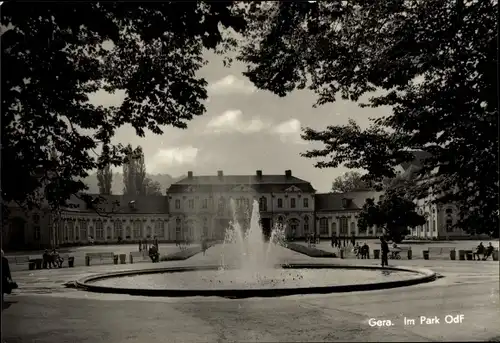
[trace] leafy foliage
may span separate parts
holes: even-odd
[[[162,187],[160,183],[158,181],[154,181],[148,178],[145,178],[144,182],[145,188],[145,194],[148,195],[152,195],[159,196],[163,195],[162,191]]]
[[[324,149],[310,150],[302,155],[308,158],[324,158],[315,165],[319,168],[344,166],[368,171],[364,178],[379,182],[385,178],[394,178],[396,166],[413,159],[411,151],[424,150],[432,155],[423,162],[418,174],[420,181],[415,184],[415,192],[421,199],[430,194],[436,203],[455,203],[460,209],[460,226],[473,233],[498,231],[498,195],[499,191],[498,152],[497,24],[498,2],[493,0],[473,1],[456,0],[382,1],[371,2],[356,0],[343,2],[277,2],[250,6],[247,14],[250,24],[245,34],[248,41],[241,50],[240,60],[249,63],[246,74],[257,87],[284,96],[295,89],[309,88],[319,96],[316,105],[334,102],[337,96],[356,102],[364,95],[373,95],[364,106],[389,106],[393,111],[385,117],[376,119],[368,129],[362,129],[352,120],[347,125],[329,126],[324,130],[305,129],[303,139],[324,143]]]
[[[423,225],[426,223],[425,217],[420,215],[416,212],[416,204],[410,199],[401,196],[392,192],[388,192],[382,199],[375,203],[374,199],[367,199],[359,215],[358,226],[361,230],[366,230],[366,228],[375,226],[383,228],[385,232],[385,236],[391,240],[398,243],[402,241],[405,235],[409,234],[408,227],[415,227]]]
[[[112,189],[113,175],[110,164],[107,164],[105,167],[98,170],[97,175],[99,191],[99,194],[104,195],[111,195],[112,193]]]
[[[123,165],[123,173],[124,189],[123,194],[142,195],[146,195],[146,170],[145,165],[144,154],[141,146],[138,146],[136,149],[132,150],[132,146],[129,144],[127,147],[127,156]]]
[[[83,180],[91,170],[101,169],[108,165],[121,165],[127,152],[123,146],[113,144],[112,139],[117,129],[129,123],[141,137],[147,128],[156,134],[162,134],[162,126],[169,125],[184,129],[192,118],[203,114],[205,110],[202,100],[207,98],[206,81],[195,73],[204,65],[203,52],[208,49],[220,53],[234,44],[234,40],[223,36],[222,28],[231,28],[238,32],[245,28],[245,21],[233,8],[232,2],[172,2],[139,4],[123,2],[33,3],[28,6],[10,1],[2,6],[1,23],[5,29],[1,36],[3,65],[9,67],[2,69],[2,138],[2,205],[14,202],[29,207],[40,205],[40,192],[54,209],[65,205],[70,196],[86,189]],[[110,93],[123,91],[126,97],[120,106],[103,107],[89,103],[89,94],[103,90]],[[58,161],[49,158],[52,148],[57,152]],[[94,153],[101,147],[103,152],[99,157]]]
[[[366,189],[370,187],[369,183],[362,180],[362,175],[358,172],[351,171],[345,173],[345,174],[336,178],[335,179],[332,184],[332,192],[337,193],[343,193],[348,192],[359,189]]]

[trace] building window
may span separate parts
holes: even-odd
[[[451,208],[447,208],[449,209],[446,209],[445,213],[446,211],[446,214],[452,215],[450,214],[453,214],[453,210]]]
[[[433,231],[435,232],[437,230],[436,226],[436,222],[434,219],[432,222]]]
[[[308,208],[309,203],[308,199],[309,200],[308,198],[304,198],[303,201],[303,206],[304,208]]]
[[[278,208],[282,208],[283,206],[283,200],[280,198],[278,198],[277,201],[277,206]]]
[[[331,225],[332,231],[332,235],[337,235],[337,231],[336,224],[334,221]]]
[[[176,220],[176,240],[182,239],[181,232],[181,220],[182,219],[178,218]]]
[[[72,241],[74,238],[74,222],[73,220],[69,220],[68,223],[68,240]]]
[[[35,241],[39,241],[41,238],[41,229],[39,225],[36,225],[34,228],[34,239]]]
[[[155,233],[156,237],[160,238],[164,238],[165,237],[164,228],[164,221],[162,220],[156,220],[155,223]]]
[[[142,229],[143,229],[142,225],[142,221],[138,220],[137,220],[133,223],[133,227],[134,233],[133,231],[134,238],[141,238],[142,236]]]
[[[284,221],[284,218],[282,216],[278,216],[277,222],[279,223],[277,224],[283,225]]]
[[[202,206],[203,210],[204,209],[208,208],[208,199],[203,199]]]
[[[292,219],[290,222],[290,233],[292,237],[296,237],[297,230],[298,226],[298,221],[296,219]]]
[[[181,208],[180,204],[181,205],[180,199],[176,199],[175,202],[175,209],[179,209]]]
[[[122,221],[120,220],[115,220],[114,223],[114,238],[123,237],[123,230]]]
[[[340,234],[343,235],[347,235],[348,233],[348,218],[346,217],[341,217],[340,220]]]
[[[34,214],[33,217],[33,223],[36,225],[40,223],[40,216],[38,214]]]
[[[111,239],[112,235],[112,229],[109,225],[106,229],[106,239]]]
[[[130,239],[131,237],[131,228],[132,227],[128,226],[126,228],[126,239]]]
[[[259,210],[262,211],[267,211],[267,198],[265,197],[261,197],[259,200]]]
[[[188,205],[189,209],[194,209],[194,199],[189,199],[188,201]]]
[[[83,219],[80,219],[79,221],[80,235],[81,236],[79,236],[81,240],[86,240],[88,237],[88,224],[87,220]]]
[[[146,229],[146,237],[148,238],[152,238],[152,229],[149,225]]]
[[[205,216],[205,218],[203,218],[203,237],[208,237],[208,220]]]
[[[304,218],[304,234],[307,234],[309,231],[309,218],[310,217],[306,216]]]
[[[355,222],[351,222],[351,235],[355,235],[356,233],[356,226]]]
[[[96,221],[96,239],[103,239],[104,235],[103,223],[100,219]]]
[[[453,220],[450,218],[449,217],[446,221],[446,231],[448,232],[452,232],[453,230]]]
[[[218,211],[221,215],[225,210],[225,200],[222,196],[219,200],[218,205]]]
[[[294,198],[289,199],[291,200],[291,204],[290,202],[291,208],[296,208],[296,199]]]
[[[328,219],[326,218],[321,218],[319,223],[320,235],[328,235]]]

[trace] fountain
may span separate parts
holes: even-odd
[[[230,204],[233,215],[233,219],[226,230],[220,260],[221,269],[227,269],[228,267],[241,271],[242,274],[254,274],[265,269],[274,269],[280,262],[279,255],[273,254],[277,247],[286,247],[285,234],[285,226],[281,224],[276,224],[272,230],[269,242],[266,242],[260,223],[259,205],[257,201],[253,202],[248,229],[244,230],[242,226],[238,221],[236,201],[231,200]],[[231,263],[227,265],[224,258],[225,254],[231,256]]]
[[[297,294],[325,293],[366,290],[405,286],[434,280],[436,276],[432,271],[403,268],[385,268],[381,273],[380,268],[372,266],[358,266],[323,264],[293,264],[285,263],[283,255],[291,253],[286,247],[285,234],[285,226],[278,224],[272,229],[270,239],[266,242],[260,223],[259,205],[257,201],[253,202],[249,225],[245,228],[239,223],[236,204],[231,200],[233,219],[226,231],[224,241],[220,247],[219,263],[213,266],[175,267],[119,272],[89,277],[77,282],[78,287],[85,290],[97,292],[157,296],[221,296],[233,298],[260,296],[264,297]]]

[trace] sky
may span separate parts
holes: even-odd
[[[286,170],[292,170],[292,175],[311,182],[316,191],[325,192],[330,191],[332,180],[349,170],[344,168],[317,169],[313,167],[316,160],[301,157],[300,153],[312,148],[322,148],[316,143],[301,141],[300,135],[302,126],[322,129],[329,125],[344,125],[351,117],[362,127],[369,126],[369,118],[375,118],[389,114],[387,108],[363,109],[353,102],[339,100],[335,103],[313,108],[316,98],[315,94],[309,91],[294,91],[285,97],[281,98],[267,91],[257,90],[242,74],[245,65],[235,62],[229,67],[223,66],[222,57],[208,52],[206,56],[209,63],[198,73],[207,80],[209,97],[206,103],[206,113],[193,119],[185,130],[165,126],[163,135],[156,135],[148,130],[144,138],[136,136],[133,128],[125,126],[117,130],[114,143],[141,145],[145,154],[146,168],[149,173],[169,174],[175,177],[186,174],[190,170],[195,175],[216,175],[218,170],[222,170],[225,175],[252,175],[258,170],[262,170],[263,174],[284,174]],[[113,95],[100,91],[91,95],[91,103],[106,105],[119,105],[123,99],[123,94],[117,93]]]

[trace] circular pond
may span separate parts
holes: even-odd
[[[198,295],[211,296],[240,297],[271,296],[316,293],[325,293],[370,290],[386,288],[400,287],[435,280],[435,275],[432,271],[395,268],[357,267],[330,265],[286,265],[279,268],[254,271],[231,269],[222,269],[218,267],[187,267],[121,272],[95,276],[77,282],[79,287],[89,291],[111,293],[118,293],[153,296],[194,296]]]

